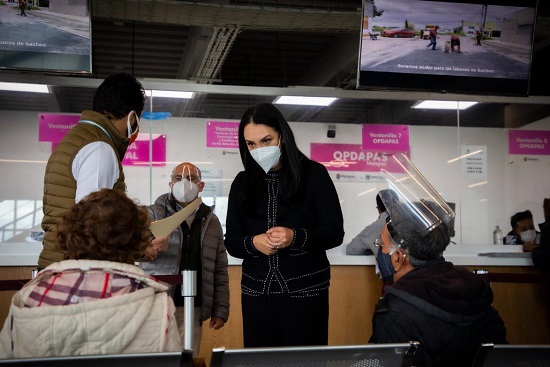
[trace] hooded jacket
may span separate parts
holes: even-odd
[[[415,358],[415,366],[470,366],[478,349],[482,343],[506,343],[506,332],[504,324],[497,311],[492,307],[493,293],[487,282],[467,269],[455,266],[441,258],[429,267],[416,268],[402,277],[392,286],[385,288],[385,293],[376,306],[373,318],[373,334],[369,342],[376,343],[391,343],[417,341],[421,344]]]
[[[0,335],[0,358],[29,358],[82,355],[161,352],[181,350],[181,342],[174,315],[175,309],[172,299],[168,296],[168,286],[155,280],[134,265],[106,261],[88,260],[68,260],[50,265],[14,295],[6,321]],[[65,273],[81,273],[84,278],[90,270],[102,272],[110,282],[106,288],[115,290],[115,274],[125,278],[135,279],[140,286],[128,292],[106,298],[83,301],[83,295],[70,297],[70,304],[54,305],[59,300],[66,299],[63,292],[36,292],[43,284],[54,285],[56,275]],[[42,296],[33,298],[55,297],[50,303],[34,307],[25,306],[33,292]],[[87,283],[84,282],[64,287],[69,292]],[[83,294],[95,298],[94,292],[89,290]]]

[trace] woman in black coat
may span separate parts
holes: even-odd
[[[243,115],[239,128],[239,150],[245,170],[239,173],[232,184],[229,195],[225,242],[227,250],[232,256],[243,259],[241,283],[244,347],[262,347],[308,345],[328,345],[328,290],[330,282],[330,266],[325,251],[340,245],[344,237],[343,218],[337,193],[333,183],[324,166],[307,158],[297,147],[292,131],[284,117],[276,107],[270,104],[260,104],[251,108]]]

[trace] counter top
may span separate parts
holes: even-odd
[[[529,252],[523,254],[521,245],[478,245],[464,244],[458,245],[450,244],[444,253],[444,257],[456,265],[473,266],[534,266]],[[0,266],[36,266],[38,257],[42,247],[41,242],[28,242],[26,243],[0,243]],[[340,266],[352,266],[375,265],[375,260],[373,256],[349,255],[345,254],[345,245],[326,251],[331,265]],[[243,260],[229,256],[229,265],[240,265]]]

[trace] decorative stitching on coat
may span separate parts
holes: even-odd
[[[287,279],[288,281],[302,278],[312,275],[324,272],[325,271],[328,269],[330,269],[330,266],[311,273],[303,274],[297,277]]]

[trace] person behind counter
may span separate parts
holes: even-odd
[[[378,211],[378,217],[375,221],[368,225],[346,246],[346,255],[374,255],[376,259],[376,266],[375,270],[385,285],[391,285],[394,271],[391,265],[390,257],[382,252],[375,244],[375,240],[379,237],[388,217],[387,211],[380,194],[391,190],[382,190],[376,196],[376,207]]]
[[[60,356],[181,351],[182,345],[175,318],[175,306],[168,292],[169,286],[159,282],[138,268],[134,263],[148,247],[150,242],[149,219],[144,207],[138,206],[121,191],[112,189],[102,189],[90,194],[73,206],[64,217],[58,228],[57,237],[58,247],[66,253],[66,260],[49,265],[13,296],[8,316],[0,335],[0,358],[31,358]]]
[[[442,255],[450,241],[449,230],[444,222],[432,228],[427,234],[420,232],[427,227],[418,225],[412,214],[402,207],[396,207],[390,211],[388,222],[383,229],[378,243],[381,251],[390,255],[392,265],[395,270],[394,285],[385,287],[385,293],[376,305],[373,317],[373,333],[369,343],[396,343],[414,340],[420,343],[413,365],[418,366],[433,366],[460,367],[472,365],[475,354],[482,343],[506,343],[506,331],[503,320],[491,305],[493,301],[493,293],[489,284],[484,280],[469,270],[446,261]]]
[[[533,216],[530,210],[515,213],[511,218],[511,225],[512,229],[506,237],[506,245],[510,242],[520,245],[523,245],[523,250],[526,252],[531,252],[538,243],[540,239],[539,234],[535,229],[533,220]]]
[[[325,251],[341,244],[344,236],[343,217],[336,189],[325,167],[307,158],[297,147],[293,132],[281,112],[272,104],[262,103],[252,107],[244,113],[239,126],[238,137],[240,154],[244,169],[234,179],[229,194],[226,227],[225,244],[230,255],[243,259],[242,266],[241,291],[244,343],[244,347],[263,347],[313,345],[328,345],[328,335],[330,265]]]
[[[543,201],[543,207],[545,222],[539,224],[540,234],[540,241],[539,245],[533,248],[532,253],[532,258],[534,265],[542,269],[543,270],[550,271],[550,198],[545,198]]]

